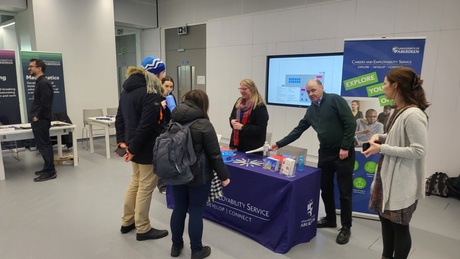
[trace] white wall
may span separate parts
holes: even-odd
[[[157,28],[157,21],[156,10],[157,8],[155,0],[113,0],[114,4],[115,21],[120,25],[135,28]]]
[[[159,57],[163,59],[164,61],[164,57],[162,58],[161,51],[161,47],[162,43],[161,38],[161,30],[158,28],[154,29],[147,29],[142,31],[141,36],[142,59],[147,56],[154,56]]]
[[[452,0],[437,1],[433,0],[390,0],[386,1],[374,0],[354,0],[336,1],[310,5],[311,1],[286,0],[282,2],[283,6],[277,6],[276,1],[255,0],[251,1],[220,1],[207,5],[205,0],[187,1],[183,0],[171,1],[160,0],[159,7],[160,26],[176,26],[181,24],[202,22],[207,24],[207,91],[210,97],[210,116],[217,132],[230,137],[230,129],[228,119],[233,103],[239,95],[237,88],[241,79],[247,77],[253,78],[264,96],[266,55],[280,54],[330,52],[343,51],[344,39],[352,38],[407,37],[427,37],[422,75],[428,99],[433,105],[427,110],[429,117],[429,144],[427,154],[427,175],[442,170],[452,176],[457,176],[460,172],[460,164],[456,150],[456,145],[452,144],[460,127],[458,116],[460,112],[460,73],[458,63],[460,56],[458,44],[460,40],[460,1]],[[305,109],[269,106],[270,117],[268,131],[273,133],[272,142],[278,140],[287,134],[305,114]],[[293,145],[307,147],[311,155],[316,155],[318,146],[316,135],[313,130],[309,130]],[[312,162],[316,157],[308,157]],[[273,8],[278,10],[265,11]],[[256,7],[260,7],[258,13]]]
[[[29,6],[33,10],[34,24],[34,29],[36,37],[35,51],[45,51],[62,53],[63,61],[67,108],[69,116],[73,122],[79,126],[77,133],[79,138],[83,122],[83,109],[117,107],[118,103],[115,41],[113,0],[86,0],[72,1],[50,0],[32,0]]]

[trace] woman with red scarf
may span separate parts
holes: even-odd
[[[266,139],[266,131],[269,117],[267,108],[262,97],[259,93],[254,81],[250,79],[243,79],[240,83],[239,89],[241,96],[236,102],[233,108],[229,119],[232,130],[230,141],[230,147],[235,148],[239,151],[248,151],[262,147]]]

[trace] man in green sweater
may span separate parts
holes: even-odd
[[[342,227],[337,237],[336,242],[340,244],[344,244],[348,243],[351,233],[350,229],[352,224],[352,192],[353,180],[352,178],[355,160],[355,152],[353,143],[356,127],[356,122],[352,113],[347,103],[341,96],[334,94],[328,94],[324,92],[324,88],[320,80],[315,78],[308,81],[306,85],[307,93],[313,104],[308,108],[304,117],[294,129],[285,137],[271,146],[271,150],[276,150],[291,143],[300,137],[303,132],[307,130],[310,126],[316,131],[320,144],[319,152],[318,167],[322,169],[321,182],[321,196],[323,200],[326,213],[326,217],[320,219],[317,223],[317,228],[323,228],[328,227],[333,228],[337,227],[334,196],[334,175],[337,171],[337,180],[340,197],[341,219]]]

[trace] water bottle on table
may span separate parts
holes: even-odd
[[[263,156],[264,158],[268,156],[269,151],[270,147],[269,143],[266,141],[265,142],[263,146]]]
[[[304,156],[299,156],[298,160],[297,171],[301,172],[304,171]]]

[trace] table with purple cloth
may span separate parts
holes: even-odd
[[[306,243],[316,236],[320,185],[320,178],[321,170],[317,168],[306,166],[302,172],[297,171],[295,177],[289,177],[262,168],[262,156],[253,155],[237,152],[233,162],[226,163],[229,169],[231,182],[224,190],[224,196],[207,205],[204,214],[205,218],[235,230],[253,239],[274,252],[281,253],[286,253],[294,246],[300,243]],[[169,186],[166,197],[168,208],[173,208],[173,193]]]

